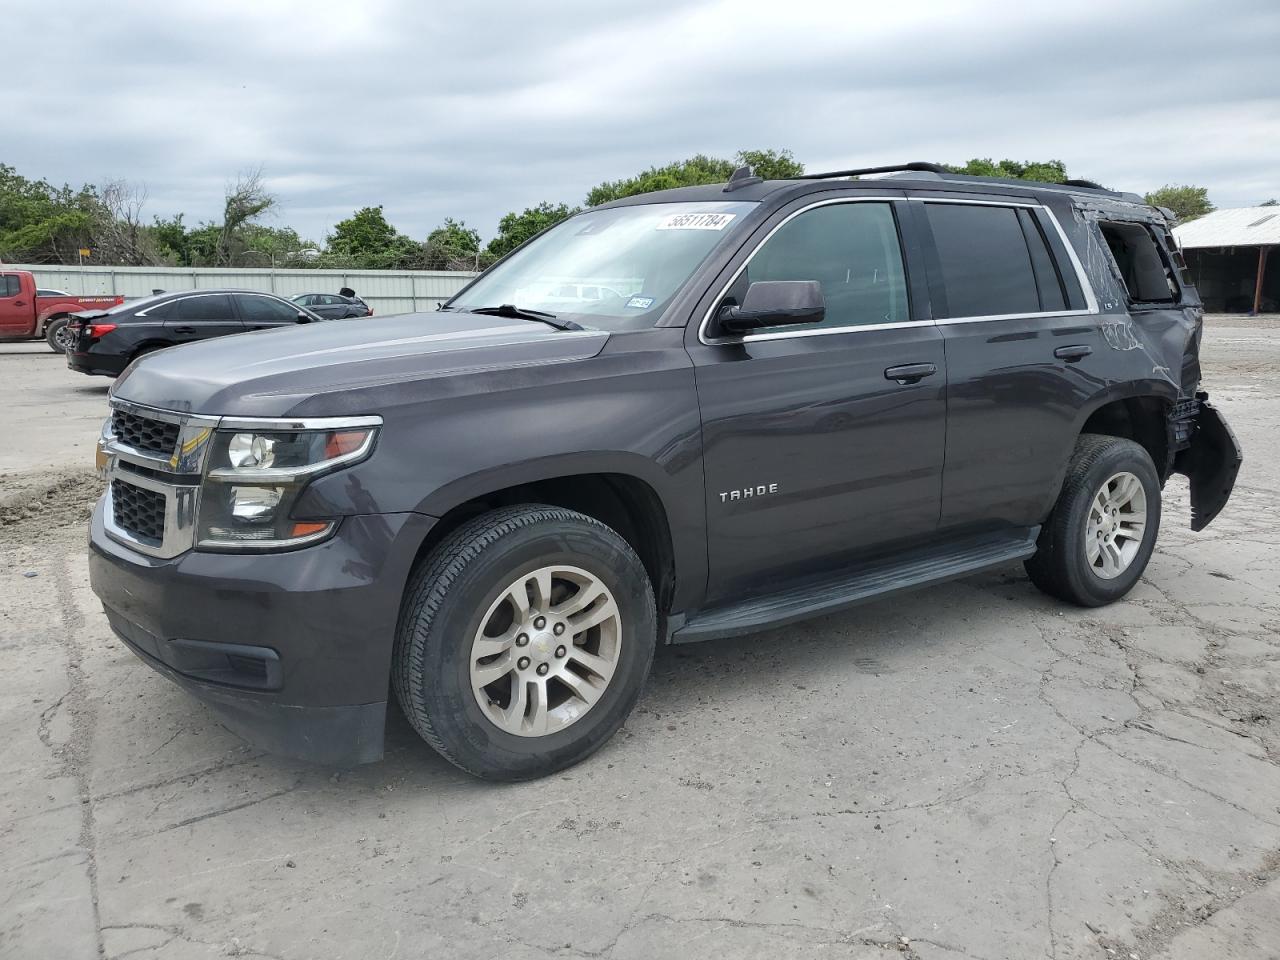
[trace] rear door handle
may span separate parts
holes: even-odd
[[[1071,345],[1057,348],[1054,352],[1054,357],[1071,362],[1075,362],[1092,353],[1092,347],[1085,345]]]
[[[889,380],[893,380],[900,384],[909,384],[916,383],[926,377],[931,376],[937,372],[937,366],[932,363],[913,363],[889,367],[884,370],[884,377]]]
[[[180,325],[173,328],[175,333],[187,335],[196,333],[196,329],[192,326]]]

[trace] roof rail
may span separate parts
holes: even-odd
[[[839,171],[802,175],[795,179],[824,179],[906,171],[930,172],[941,175],[951,173],[946,168],[938,164],[926,162],[915,161],[907,163],[883,166],[859,168]]]
[[[1070,178],[1062,181],[1063,184],[1068,186],[1085,188],[1111,191],[1097,182],[1086,179]]]

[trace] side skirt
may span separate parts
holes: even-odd
[[[670,643],[686,643],[753,633],[831,613],[886,596],[950,580],[1034,555],[1039,526],[994,534],[989,533],[919,549],[787,585],[773,594],[753,596],[740,602],[700,611],[680,625],[673,622]]]

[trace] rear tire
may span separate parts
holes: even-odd
[[[67,347],[67,337],[70,318],[64,316],[53,319],[45,326],[44,336],[51,349],[56,353],[65,354]]]
[[[484,779],[518,781],[546,775],[576,764],[601,747],[623,723],[639,697],[656,645],[657,610],[647,572],[631,546],[612,529],[585,515],[553,506],[523,505],[493,510],[460,526],[421,561],[410,578],[402,606],[392,669],[395,694],[412,726],[439,753],[465,771]]]
[[[1144,572],[1154,547],[1161,515],[1161,492],[1158,474],[1147,451],[1132,440],[1084,433],[1078,440],[1058,499],[1039,536],[1036,554],[1023,563],[1034,584],[1047,594],[1087,608],[1111,603],[1127,594]]]

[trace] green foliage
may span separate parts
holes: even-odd
[[[465,221],[456,221],[449,217],[426,237],[425,264],[426,269],[461,270],[476,270],[481,258],[481,239],[478,231],[466,226]]]
[[[804,166],[796,160],[789,150],[739,150],[732,160],[699,155],[659,167],[652,167],[632,177],[603,183],[592,189],[586,197],[586,205],[592,206],[643,193],[680,187],[720,183],[727,181],[736,167],[745,164],[750,166],[755,174],[765,179],[788,179],[804,173]]]
[[[189,234],[183,221],[184,215],[178,212],[173,218],[165,219],[155,216],[149,228],[153,241],[160,256],[173,266],[191,266],[191,244]]]
[[[45,180],[31,180],[22,176],[12,167],[0,163],[0,258],[18,262],[76,262],[78,248],[91,244],[94,224],[99,214],[101,205],[93,188],[86,186],[77,191],[66,185],[56,188]]]
[[[804,174],[805,168],[803,164],[796,160],[790,150],[785,149],[778,151],[771,149],[743,150],[737,153],[735,159],[738,163],[750,166],[754,174],[766,180],[793,179]]]
[[[966,175],[1009,178],[1051,183],[1063,183],[1067,178],[1065,165],[1059,160],[1020,162],[1006,159],[998,161],[976,158],[961,166],[942,164],[951,172]]]
[[[571,208],[564,204],[553,204],[543,201],[538,206],[526,209],[520,213],[512,212],[501,218],[498,227],[498,235],[486,246],[485,253],[490,262],[504,255],[541,231],[579,212],[579,208]],[[481,266],[487,265],[482,261]]]
[[[1195,219],[1213,211],[1215,207],[1208,199],[1207,188],[1188,185],[1167,185],[1144,196],[1146,202],[1154,206],[1166,207],[1174,211],[1180,222],[1185,222]]]
[[[405,269],[420,265],[422,248],[410,238],[400,233],[385,219],[382,205],[359,209],[351,217],[336,224],[332,233],[327,239],[327,254],[346,261],[350,266],[367,269]]]
[[[587,206],[595,206],[629,196],[680,187],[726,182],[735,167],[730,160],[713,158],[700,154],[686,160],[674,162],[661,167],[652,167],[632,177],[602,183],[588,193],[586,200]]]

